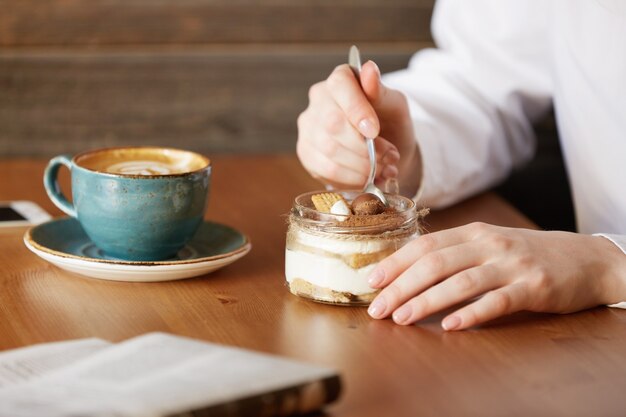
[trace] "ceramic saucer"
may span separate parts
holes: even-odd
[[[191,241],[172,259],[161,261],[126,261],[108,257],[94,245],[85,233],[77,220],[73,218],[60,218],[33,227],[26,232],[24,242],[29,249],[45,260],[63,269],[89,277],[108,280],[139,282],[152,282],[182,279],[206,274],[231,263],[242,257],[250,251],[251,245],[248,238],[233,228],[217,223],[205,221]]]

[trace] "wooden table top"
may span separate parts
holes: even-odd
[[[0,228],[0,350],[37,343],[95,336],[117,342],[146,332],[161,331],[273,353],[337,368],[341,372],[345,388],[339,401],[327,408],[324,415],[371,417],[392,416],[619,416],[626,414],[626,311],[602,307],[571,315],[516,314],[467,331],[446,333],[439,327],[443,313],[406,328],[389,321],[370,320],[365,308],[338,307],[314,303],[289,294],[284,282],[285,217],[296,195],[319,188],[291,155],[279,156],[221,156],[214,158],[214,178],[207,218],[236,227],[250,237],[254,248],[247,256],[229,266],[205,276],[179,281],[156,283],[132,283],[101,281],[77,276],[54,267],[27,250],[21,241],[25,228]],[[427,217],[427,228],[437,230],[478,220],[507,226],[534,227],[531,222],[498,197],[488,193]],[[55,216],[61,215],[44,194],[41,177],[46,161],[42,160],[0,160],[0,200],[31,199]],[[66,172],[61,179],[67,185]]]

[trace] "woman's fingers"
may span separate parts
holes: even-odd
[[[309,132],[308,140],[329,157],[334,157],[333,153],[338,143],[362,158],[369,160],[367,149],[363,134],[352,125],[339,105],[331,99],[329,93],[319,98],[315,108],[325,109],[319,114],[309,114],[305,112],[305,122],[300,130],[304,132]],[[395,165],[401,160],[398,148],[386,139],[378,136],[374,142],[378,165]],[[319,87],[325,90],[327,86],[323,85]]]
[[[355,168],[355,166],[362,166],[367,161],[359,160],[357,156],[346,150],[337,150],[342,154],[342,158],[331,158],[307,142],[298,143],[297,151],[298,155],[301,160],[304,167],[313,177],[322,179],[338,185],[346,186],[359,187],[366,182],[367,176],[367,170]]]
[[[473,242],[450,246],[446,246],[441,249],[426,253],[402,272],[399,276],[383,289],[379,295],[373,300],[368,311],[373,318],[385,318],[408,300],[419,295],[436,284],[455,274],[481,264],[484,259],[483,255],[480,251],[480,247]]]
[[[379,136],[374,142],[377,155],[377,165],[376,178],[385,180],[391,178],[396,178],[398,175],[398,165],[400,161],[400,155],[396,147],[387,140]],[[363,147],[367,147],[363,141]]]
[[[371,287],[377,288],[381,288],[388,285],[407,269],[425,255],[449,246],[457,245],[470,240],[471,236],[467,227],[463,226],[423,235],[408,243],[393,254],[381,261],[372,272],[368,278],[368,282]]]
[[[502,272],[503,256],[512,246],[511,242],[502,240],[501,228],[478,223],[468,225],[423,236],[405,246],[392,255],[380,262],[371,275],[369,283],[373,287],[384,288],[372,303],[369,310],[370,315],[375,318],[383,318],[391,315],[398,324],[412,323],[434,313],[490,291],[494,294],[486,298],[501,297],[498,289],[506,286],[512,281],[510,275]],[[479,314],[478,319],[463,318],[467,324],[482,318]],[[483,314],[479,303],[477,311]],[[492,264],[493,259],[499,259],[498,263]]]
[[[592,237],[565,232],[550,232],[508,228],[477,223],[427,235],[407,245],[388,258],[380,262],[371,277],[375,286],[384,288],[371,304],[369,312],[375,319],[391,316],[398,324],[410,324],[436,312],[482,295],[479,299],[447,316],[442,322],[442,327],[447,330],[465,329],[521,310],[566,313],[605,303],[612,299],[604,286],[602,279],[595,279],[599,275],[606,274],[607,269],[598,268],[598,259],[606,255],[605,242]],[[618,257],[612,259],[610,268],[626,265],[622,252],[614,251]]]
[[[298,155],[306,169],[315,177],[334,184],[347,185],[359,188],[364,185],[369,173],[370,165],[366,144],[362,133],[357,130],[351,123],[343,109],[334,100],[327,83],[318,83],[310,89],[311,106],[298,117],[298,128],[299,135],[297,147]],[[397,164],[400,160],[400,155],[396,147],[384,138],[379,137],[374,141],[377,153],[376,177],[380,179],[395,178],[398,174]],[[327,163],[320,166],[314,164],[320,160],[313,158],[310,153],[314,149],[325,157],[350,170],[361,174],[364,178],[363,182],[358,183],[340,176],[344,170],[335,171],[331,164]]]
[[[529,302],[529,293],[527,283],[520,281],[486,293],[482,298],[462,308],[448,316],[442,322],[442,327],[446,330],[461,330],[489,321],[498,317],[520,311],[525,309]]]
[[[324,166],[316,166],[314,158],[310,156],[308,150],[314,148],[328,159],[332,159],[345,168],[360,173],[367,179],[370,167],[364,136],[374,137],[377,154],[376,167],[376,177],[379,181],[397,177],[399,173],[398,167],[401,157],[397,147],[387,140],[378,136],[380,129],[378,118],[352,71],[347,65],[341,65],[335,69],[326,81],[315,84],[309,90],[309,107],[298,117],[298,155],[306,169],[315,177],[327,183],[360,187],[366,182],[359,183],[340,177],[327,162]],[[368,68],[372,74],[371,80],[378,77],[373,63],[369,63],[372,68]]]
[[[362,89],[360,82],[347,64],[343,64],[335,68],[327,80],[328,88],[334,100],[343,111],[350,122],[361,134],[367,137],[375,138],[379,135],[380,129],[379,121],[375,111]]]
[[[406,302],[392,313],[393,320],[398,324],[411,324],[439,311],[452,307],[457,304],[471,299],[484,293],[502,286],[502,274],[497,267],[487,264],[463,270],[457,273]]]
[[[346,114],[334,100],[328,87],[327,83],[319,83],[310,88],[310,101],[309,107],[299,116],[298,121],[299,140],[314,142],[318,146],[323,146],[325,141],[329,139],[339,141],[342,145],[365,158],[367,157],[367,151],[364,145],[363,136],[350,122]]]

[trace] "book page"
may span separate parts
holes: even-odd
[[[112,344],[102,339],[86,339],[40,344],[4,352],[0,352],[0,389],[19,383],[28,381],[60,367],[65,366],[94,353],[99,350]]]
[[[58,369],[28,383],[0,390],[0,414],[14,417],[44,415],[51,416],[89,415],[106,416],[157,416],[182,414],[186,412],[213,410],[210,415],[251,415],[250,411],[260,413],[259,405],[267,404],[270,415],[286,415],[298,411],[312,411],[338,395],[338,377],[333,370],[265,354],[159,333],[152,333],[109,346],[63,369]],[[327,395],[327,383],[337,391]],[[219,414],[219,409],[228,411],[228,414]]]

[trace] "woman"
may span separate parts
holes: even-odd
[[[626,300],[626,3],[613,0],[563,0],[522,2],[511,0],[438,0],[433,19],[433,34],[439,49],[417,53],[406,70],[387,75],[383,86],[375,62],[364,64],[359,83],[347,65],[338,66],[326,80],[311,87],[308,108],[298,117],[298,155],[305,168],[315,177],[335,187],[361,187],[368,174],[368,159],[362,136],[375,137],[378,156],[378,182],[397,177],[402,192],[431,207],[444,207],[488,188],[505,178],[513,168],[528,161],[534,152],[533,124],[554,106],[573,193],[579,233],[504,228],[485,224],[472,224],[423,236],[381,262],[369,277],[370,286],[383,288],[368,310],[372,318],[392,317],[397,324],[411,324],[433,313],[481,296],[443,319],[444,330],[464,329],[517,310],[566,313]]]

